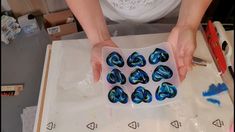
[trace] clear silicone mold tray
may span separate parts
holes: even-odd
[[[175,60],[169,44],[165,42],[148,47],[133,49],[125,49],[108,47],[104,47],[102,50],[103,59],[102,66],[102,80],[104,84],[104,93],[105,99],[108,104],[112,106],[125,106],[140,107],[157,106],[169,103],[175,101],[179,96],[179,83],[180,83],[176,66]]]

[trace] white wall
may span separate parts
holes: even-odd
[[[7,1],[8,0],[1,0],[1,11],[7,11],[11,10],[11,9]]]

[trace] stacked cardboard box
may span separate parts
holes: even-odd
[[[77,29],[77,25],[75,21],[75,19],[71,11],[70,10],[67,10],[63,11],[52,13],[47,14],[43,16],[45,21],[44,22],[45,27],[52,40],[57,40],[61,39],[62,36],[74,33],[78,31]]]

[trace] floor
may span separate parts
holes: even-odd
[[[43,30],[35,35],[27,36],[22,32],[8,45],[1,43],[1,85],[6,84],[24,84],[24,90],[17,96],[5,97],[1,97],[1,121],[2,119],[1,126],[1,132],[22,132],[22,123],[20,115],[25,107],[33,106],[37,105],[38,98],[41,79],[43,68],[44,60],[46,49],[47,44],[51,44],[51,41],[45,30]]]

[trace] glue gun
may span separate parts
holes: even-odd
[[[225,30],[222,25],[219,21],[214,21],[216,22],[213,22],[214,27],[215,26],[219,39],[219,43],[222,49],[223,55],[225,56],[226,64],[230,73],[232,77],[233,79],[234,77],[234,73],[232,68],[231,59],[232,54],[233,50],[231,46],[231,44],[228,39],[226,34]]]
[[[222,51],[222,49],[219,43],[220,43],[219,40],[218,35],[216,29],[214,25],[211,21],[212,20],[209,20],[205,31],[206,35],[209,48],[210,52],[211,51],[213,58],[215,61],[217,67],[220,73],[224,74],[227,68],[225,57]]]

